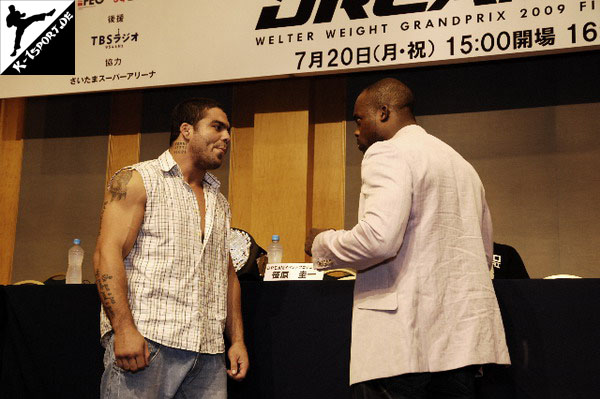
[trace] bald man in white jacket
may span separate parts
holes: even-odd
[[[313,230],[307,238],[306,249],[320,269],[347,267],[357,269],[354,293],[350,375],[354,398],[474,398],[474,376],[479,364],[510,364],[501,316],[489,273],[492,257],[492,226],[483,186],[474,168],[453,149],[418,126],[412,113],[413,95],[409,88],[396,79],[384,79],[365,89],[357,99],[354,110],[358,147],[365,153],[361,168],[362,181],[358,224],[350,230]]]

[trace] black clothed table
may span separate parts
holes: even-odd
[[[99,383],[103,367],[102,363],[103,349],[99,342],[99,315],[100,305],[95,285],[46,285],[0,286],[0,398],[99,398]]]
[[[242,282],[242,302],[245,336],[250,359],[250,369],[246,380],[241,383],[229,382],[229,397],[242,399],[253,398],[311,398],[350,398],[349,375],[352,291],[354,281],[298,281],[294,282]]]
[[[351,398],[349,385],[350,331],[353,281],[241,282],[242,295],[246,342],[250,356],[251,368],[246,380],[240,383],[229,382],[229,398],[324,399]],[[600,279],[569,279],[565,280],[495,280],[494,284],[505,326],[508,346],[513,364],[510,368],[494,366],[484,367],[484,376],[478,379],[479,398],[507,398],[593,398],[600,392],[600,350],[598,346],[600,323]],[[98,398],[103,349],[99,343],[99,301],[94,285],[60,285],[56,286],[0,286],[0,398]]]

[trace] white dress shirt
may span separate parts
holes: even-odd
[[[329,268],[350,267],[358,270],[354,293],[350,378],[350,383],[416,372],[433,372],[449,370],[473,364],[510,364],[499,307],[489,274],[492,256],[492,235],[491,220],[482,184],[473,167],[448,145],[428,134],[418,125],[401,128],[391,140],[375,143],[366,151],[361,168],[362,181],[358,224],[350,230],[326,231],[317,236],[311,248],[315,265]]]

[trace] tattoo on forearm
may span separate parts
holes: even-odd
[[[101,302],[109,319],[113,318],[115,313],[112,307],[116,302],[113,294],[111,291],[107,281],[112,279],[114,277],[107,274],[100,275],[99,271],[96,271],[96,282],[98,289]]]
[[[176,154],[185,154],[187,151],[187,143],[185,142],[175,142],[174,145],[173,152]]]
[[[133,174],[133,170],[129,169],[124,169],[116,175],[110,185],[109,190],[111,197],[111,201],[125,199],[127,194],[127,185],[131,179]]]

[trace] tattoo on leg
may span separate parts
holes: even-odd
[[[173,152],[176,154],[185,154],[187,151],[187,143],[185,142],[175,142],[174,145]]]
[[[113,179],[110,184],[109,191],[111,195],[111,201],[125,199],[127,194],[127,185],[131,179],[133,174],[133,170],[129,169],[124,169],[117,174]]]
[[[112,307],[116,302],[108,284],[107,281],[114,277],[107,274],[100,275],[99,271],[96,271],[96,282],[99,292],[100,299],[102,304],[109,319],[111,319],[115,316]]]

